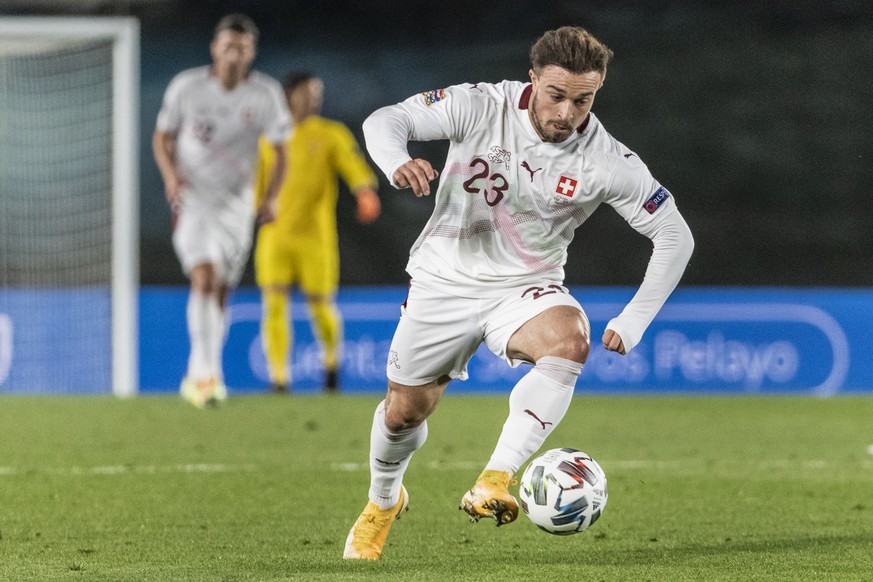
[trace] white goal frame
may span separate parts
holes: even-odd
[[[61,39],[68,38],[78,40],[107,39],[113,42],[112,185],[112,256],[111,260],[112,344],[112,392],[119,397],[131,397],[138,393],[139,376],[138,361],[139,229],[139,158],[140,60],[140,27],[138,19],[127,17],[0,17],[0,37],[46,36]]]

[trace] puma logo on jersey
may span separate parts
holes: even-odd
[[[522,164],[520,165],[530,173],[530,178],[532,183],[533,181],[535,172],[543,170],[541,169],[543,168],[532,169],[526,160],[521,163]]]
[[[479,82],[475,84],[471,85],[470,89],[472,90],[475,89],[479,91],[480,92],[484,92],[478,86]]]
[[[546,425],[553,425],[553,423],[551,422],[545,422],[540,419],[535,413],[528,409],[526,409],[523,411],[533,417],[536,421],[542,425],[542,429],[546,431]]]
[[[624,156],[627,160],[628,159],[633,156],[635,156],[635,154],[633,153],[629,153],[627,154],[623,154],[623,158]]]

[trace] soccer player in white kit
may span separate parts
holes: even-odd
[[[423,93],[373,113],[363,124],[369,154],[396,188],[411,188],[417,196],[430,195],[430,183],[439,174],[427,160],[409,158],[407,141],[450,139],[448,158],[436,194],[435,211],[412,249],[407,269],[412,282],[387,359],[387,397],[376,409],[371,433],[369,502],[347,536],[344,559],[379,559],[392,522],[407,508],[409,496],[401,481],[412,455],[427,439],[427,419],[452,379],[466,379],[466,364],[482,341],[512,367],[524,362],[535,365],[514,387],[509,398],[510,411],[492,456],[472,488],[462,497],[461,506],[474,521],[489,516],[502,525],[516,519],[519,505],[508,489],[513,476],[561,420],[570,405],[576,380],[589,353],[590,327],[582,308],[563,285],[566,251],[575,231],[602,202],[611,205],[634,229],[653,240],[653,251],[640,289],[622,312],[609,322],[601,340],[606,349],[623,355],[633,348],[680,279],[693,249],[693,238],[670,193],[653,178],[638,156],[612,137],[590,111],[595,95],[602,85],[612,52],[582,28],[565,27],[545,33],[531,48],[530,84],[515,82],[465,84]]]
[[[218,21],[210,48],[213,64],[181,72],[171,82],[166,91],[153,138],[154,155],[164,180],[166,197],[174,212],[173,244],[184,270],[192,283],[186,312],[191,348],[187,371],[180,388],[181,396],[199,408],[226,399],[221,360],[225,336],[225,309],[228,292],[240,281],[251,247],[255,218],[264,223],[274,220],[276,198],[285,174],[284,144],[290,128],[290,118],[280,83],[267,75],[249,69],[257,51],[258,28],[246,15],[231,14]],[[274,146],[278,162],[273,170],[263,203],[255,210],[253,188],[259,138],[262,134]]]

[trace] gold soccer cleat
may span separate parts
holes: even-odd
[[[498,527],[513,521],[518,517],[518,503],[515,497],[508,490],[509,485],[514,482],[507,472],[484,470],[474,485],[462,498],[459,509],[467,512],[472,522],[477,522],[484,517],[495,519]]]
[[[376,560],[380,558],[383,547],[391,527],[396,519],[399,519],[402,512],[407,510],[409,497],[405,487],[401,487],[400,499],[393,507],[386,509],[380,509],[373,501],[368,502],[365,508],[351,529],[347,538],[343,555],[343,559],[359,559]]]

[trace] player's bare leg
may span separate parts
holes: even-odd
[[[588,355],[589,345],[588,321],[580,310],[569,306],[557,306],[544,311],[521,326],[510,339],[507,350],[511,358],[535,362],[535,367],[516,384],[510,396],[510,411],[491,459],[473,486],[462,498],[460,508],[468,513],[473,522],[485,517],[495,519],[498,526],[514,521],[518,514],[518,502],[509,491],[513,476],[527,459],[540,448],[547,437],[563,417],[571,402],[576,380]]]
[[[402,484],[402,478],[414,452],[424,444],[427,436],[427,418],[436,407],[449,381],[447,376],[423,386],[412,387],[401,385],[390,381],[386,398],[377,408],[371,433],[370,461],[371,481],[367,505],[349,532],[343,555],[344,559],[379,559],[390,528],[403,511],[407,509],[409,496]]]

